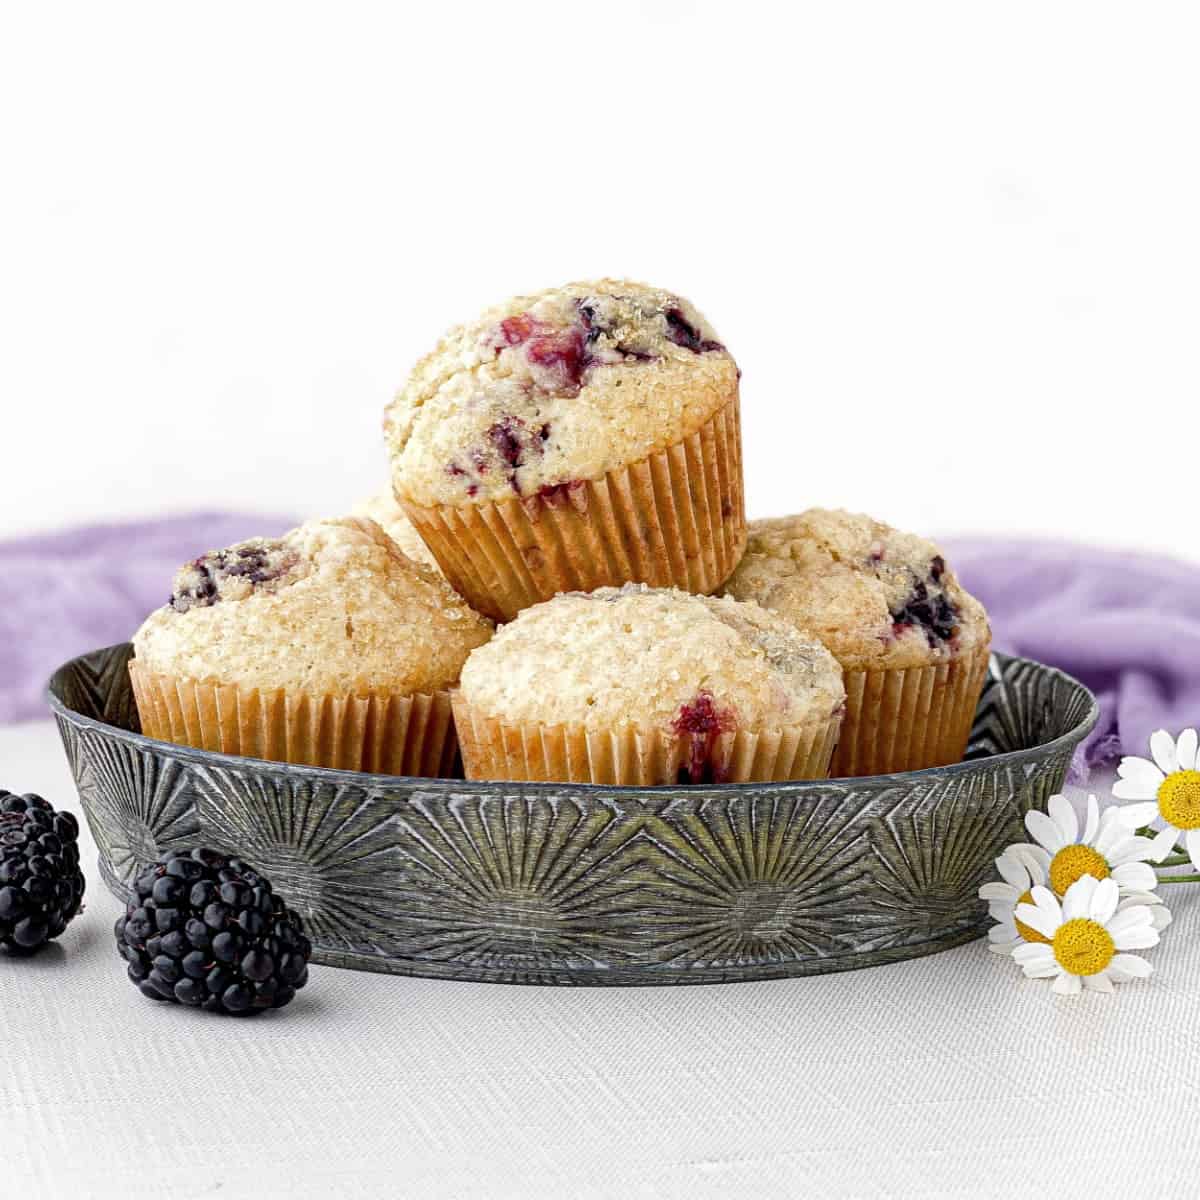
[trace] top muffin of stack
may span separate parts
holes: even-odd
[[[387,412],[385,426],[395,495],[450,581],[479,610],[501,620],[557,593],[634,581],[701,592],[715,591],[733,570],[745,544],[737,365],[706,320],[689,302],[671,293],[626,281],[600,280],[513,298],[452,331],[417,366]]]

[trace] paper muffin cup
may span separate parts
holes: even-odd
[[[631,581],[701,593],[717,591],[735,568],[745,548],[746,528],[738,395],[737,391],[696,432],[638,462],[610,471],[598,480],[557,485],[534,496],[474,504],[423,506],[404,500],[402,505],[449,581],[477,611],[505,622],[523,609],[565,591],[590,591]]]
[[[466,779],[644,786],[673,785],[681,782],[738,783],[825,778],[838,737],[840,716],[827,722],[757,731],[737,730],[718,735],[705,756],[703,780],[690,778],[693,748],[689,739],[661,730],[648,730],[629,725],[613,730],[590,730],[577,725],[510,722],[481,713],[456,691],[452,699]]]
[[[960,761],[964,754],[988,668],[990,648],[986,645],[942,663],[916,668],[843,671],[847,695],[845,720],[829,774],[835,778],[886,774],[945,765]]]
[[[457,766],[457,747],[449,693],[410,694],[329,695],[211,683],[150,672],[134,659],[128,667],[144,735],[204,750],[302,765],[393,775],[450,777]]]

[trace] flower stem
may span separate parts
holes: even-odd
[[[1158,875],[1158,884],[1179,883],[1200,882],[1200,873],[1187,873],[1183,874],[1166,875],[1162,874]]]
[[[1170,867],[1186,865],[1191,862],[1190,854],[1180,852],[1162,859],[1157,865],[1161,867]]]

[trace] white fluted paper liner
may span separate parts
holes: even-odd
[[[589,730],[579,726],[508,722],[479,712],[456,692],[452,699],[465,772],[468,779],[583,783],[631,786],[656,786],[687,782],[692,756],[692,740],[665,731],[640,729],[631,725],[608,731]],[[840,718],[828,722],[758,731],[736,730],[716,737],[706,757],[703,782],[737,783],[825,778],[837,740]]]
[[[963,757],[988,668],[989,648],[986,644],[968,653],[941,663],[919,668],[845,671],[846,715],[830,772],[833,777],[864,776],[923,769],[958,762]]]
[[[197,681],[149,672],[135,659],[128,665],[143,732],[148,736],[205,750],[303,765],[384,774],[435,777],[452,775],[456,763],[457,747],[449,692],[403,695],[381,693],[362,696],[344,696],[262,689]]]
[[[738,396],[737,392],[693,434],[639,462],[608,472],[602,479],[555,487],[543,495],[478,504],[425,506],[404,502],[403,507],[448,579],[475,609],[503,622],[511,619],[522,609],[564,591],[589,591],[630,581],[706,594],[718,589],[734,570],[745,548],[746,530]]]

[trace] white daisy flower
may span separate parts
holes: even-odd
[[[1078,879],[1088,875],[1098,880],[1113,878],[1122,894],[1152,892],[1158,884],[1157,874],[1148,862],[1154,851],[1154,843],[1148,838],[1135,836],[1122,818],[1120,809],[1111,807],[1100,813],[1096,795],[1088,796],[1086,819],[1082,833],[1072,804],[1062,795],[1053,795],[1048,802],[1048,813],[1032,810],[1026,814],[1025,821],[1028,831],[1048,857],[1045,882],[1060,900]]]
[[[989,914],[997,923],[988,930],[989,949],[999,954],[1008,954],[1024,941],[1043,941],[1040,934],[1016,920],[1015,913],[1018,903],[1032,903],[1032,887],[1045,885],[1049,856],[1040,847],[1018,843],[1007,848],[994,862],[1001,879],[984,884],[979,890],[979,898],[988,902]]]
[[[989,950],[1007,955],[1024,942],[1049,943],[1047,938],[1016,918],[1016,909],[1019,904],[1032,902],[1032,888],[1046,885],[1051,857],[1041,846],[1019,843],[1007,848],[994,862],[1002,880],[985,883],[979,890],[979,897],[988,902],[989,914],[996,923],[988,931]],[[1139,905],[1150,907],[1152,927],[1160,933],[1171,923],[1172,917],[1160,898],[1150,891],[1123,891],[1117,912]]]
[[[1115,798],[1139,802],[1123,806],[1118,810],[1127,826],[1133,830],[1161,819],[1165,826],[1153,840],[1152,861],[1161,861],[1169,855],[1182,834],[1193,868],[1200,872],[1200,777],[1197,729],[1184,729],[1176,741],[1164,730],[1155,731],[1150,740],[1151,761],[1135,756],[1124,757],[1118,768],[1119,779],[1112,788]]]
[[[1160,941],[1149,905],[1134,904],[1121,908],[1119,888],[1114,878],[1099,880],[1086,875],[1071,885],[1061,905],[1049,889],[1039,886],[1032,888],[1033,904],[1019,903],[1015,918],[1042,936],[1041,940],[1017,946],[1012,953],[1028,978],[1053,978],[1052,991],[1064,995],[1078,995],[1082,988],[1111,993],[1113,983],[1150,976],[1152,966],[1143,958],[1128,951],[1152,947]]]

